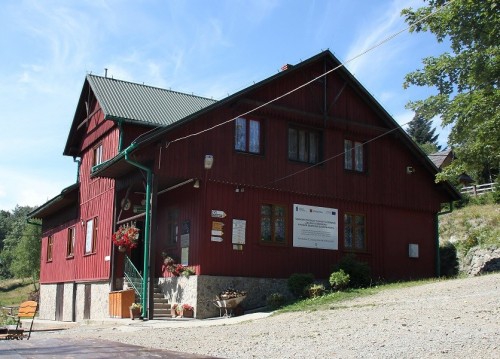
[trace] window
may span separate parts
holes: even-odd
[[[168,211],[167,218],[167,244],[170,245],[176,245],[178,241],[179,229],[178,219],[179,215],[179,210],[177,209],[171,209]]]
[[[261,243],[281,244],[285,244],[286,242],[285,230],[286,226],[286,214],[285,207],[276,205],[265,204],[261,206]]]
[[[75,234],[75,227],[70,227],[69,229],[68,227],[67,240],[67,248],[66,257],[73,257],[74,255]]]
[[[345,249],[366,251],[365,216],[363,215],[346,213],[344,216],[344,245]]]
[[[321,133],[313,130],[290,127],[288,131],[288,155],[290,160],[311,163],[318,163],[321,159]]]
[[[48,262],[52,261],[53,257],[53,247],[54,241],[53,236],[48,236],[47,242],[47,246],[46,261]]]
[[[355,141],[348,140],[344,140],[344,168],[347,170],[351,170],[359,172],[364,172],[364,158],[363,143]]]
[[[85,249],[84,253],[89,254],[94,253],[96,248],[97,232],[97,230],[98,220],[96,216],[95,218],[91,219],[86,222],[86,232]]]
[[[93,166],[95,166],[101,164],[103,161],[103,148],[102,143],[98,145],[93,149]]]
[[[237,118],[235,122],[235,150],[245,152],[256,154],[262,153],[261,125],[260,121],[258,120],[241,118]]]

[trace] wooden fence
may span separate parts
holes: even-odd
[[[461,188],[461,193],[475,196],[484,194],[485,193],[494,191],[495,185],[495,183],[487,183],[489,184],[484,184],[465,187]]]

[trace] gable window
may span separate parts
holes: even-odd
[[[53,259],[53,249],[54,239],[52,235],[50,236],[48,236],[47,243],[46,260],[47,262],[51,262]]]
[[[253,119],[237,118],[235,122],[235,150],[254,154],[258,154],[262,153],[262,137],[261,121]]]
[[[362,142],[347,140],[347,138],[344,142],[344,168],[347,170],[352,170],[358,172],[365,172],[364,157],[364,150]]]
[[[95,166],[101,164],[103,161],[103,146],[101,142],[100,144],[93,148],[93,164],[91,165]]]
[[[96,217],[86,221],[86,234],[85,247],[84,254],[88,254],[95,253],[96,247],[98,218]]]
[[[69,229],[68,227],[67,240],[67,246],[66,257],[68,258],[72,258],[74,255],[75,234],[75,227],[70,227]]]
[[[309,163],[318,163],[321,159],[321,132],[309,129],[290,127],[288,131],[288,158],[291,160]]]
[[[278,244],[286,244],[286,211],[284,206],[267,204],[263,204],[261,207],[261,243]]]
[[[360,214],[356,214],[346,213],[344,216],[344,245],[345,249],[352,250],[356,250],[365,251],[366,247],[365,216]]]

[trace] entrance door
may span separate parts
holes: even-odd
[[[84,308],[83,319],[90,319],[91,299],[91,284],[85,284],[84,287]]]
[[[55,316],[55,320],[58,321],[63,321],[63,316],[64,296],[64,283],[58,283],[56,287],[56,301]]]
[[[130,259],[141,275],[143,274],[144,258],[144,222],[137,222],[136,225],[138,229],[139,227],[140,232],[139,237],[138,246],[131,250]]]

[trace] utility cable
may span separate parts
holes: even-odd
[[[321,78],[326,76],[358,58],[390,41],[402,33],[407,31],[411,28],[427,19],[428,18],[443,10],[455,0],[451,0],[439,8],[420,19],[413,24],[389,36],[366,50],[331,69],[307,82],[277,97],[254,108],[246,112],[240,114],[232,118],[203,130],[184,136],[175,139],[166,143],[166,149],[172,143],[178,142],[189,138],[197,136],[215,129],[236,120],[237,118],[246,116],[285,97],[305,87]]]

